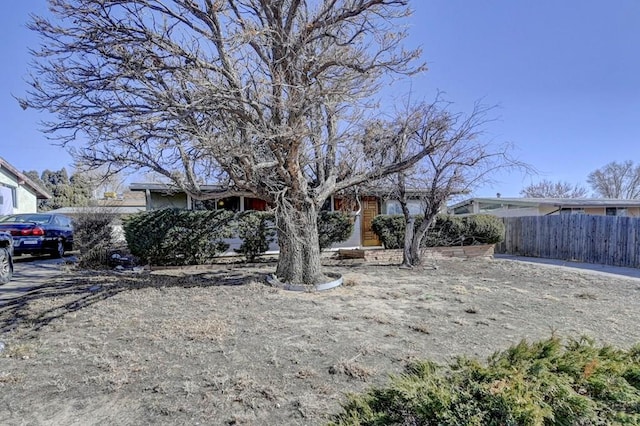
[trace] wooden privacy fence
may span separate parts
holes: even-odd
[[[496,246],[496,252],[516,255],[558,259],[610,265],[640,268],[640,218],[615,216],[574,215],[563,215],[512,217],[503,218],[505,226],[505,240]]]

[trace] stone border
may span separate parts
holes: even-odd
[[[343,278],[340,274],[326,273],[324,274],[329,277],[337,278],[329,282],[318,284],[314,286],[299,285],[293,284],[288,284],[280,282],[277,277],[273,274],[268,275],[266,279],[267,283],[272,286],[277,288],[281,288],[285,290],[292,291],[323,291],[331,289],[343,285]]]

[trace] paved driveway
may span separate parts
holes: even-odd
[[[34,289],[53,282],[59,277],[66,275],[65,268],[67,262],[74,261],[75,256],[67,256],[62,259],[56,259],[46,256],[39,257],[25,256],[21,256],[14,259],[14,275],[12,280],[7,284],[0,286],[0,306],[10,300],[24,295]]]

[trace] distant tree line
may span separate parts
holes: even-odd
[[[587,182],[592,191],[594,197],[617,199],[640,199],[640,164],[635,164],[630,160],[618,163],[614,161],[590,173],[587,178]],[[533,183],[521,190],[520,195],[530,198],[583,198],[588,196],[589,190],[583,185],[560,181],[554,182],[546,179],[537,183]]]
[[[92,197],[93,184],[89,178],[80,173],[75,173],[70,176],[64,167],[62,169],[57,171],[45,170],[39,175],[35,170],[23,172],[26,176],[47,191],[53,197],[47,200],[39,200],[38,205],[38,211],[44,211],[54,210],[62,207],[87,206]]]

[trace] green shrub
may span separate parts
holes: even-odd
[[[501,241],[504,237],[504,225],[499,218],[489,215],[478,215],[461,217],[446,215],[438,215],[423,241],[422,246],[427,247],[484,244],[493,244]],[[372,229],[380,239],[385,248],[392,249],[402,248],[404,243],[405,227],[404,215],[380,215],[375,217],[372,223]],[[423,220],[423,216],[416,214],[414,224],[416,229]]]
[[[592,341],[585,338],[564,345],[554,337],[534,344],[523,342],[490,357],[486,365],[470,359],[460,358],[446,368],[427,361],[414,363],[407,368],[405,374],[392,378],[389,386],[373,388],[360,395],[350,396],[341,413],[334,417],[333,425],[406,425],[411,424],[432,425],[591,425],[640,424],[640,389],[638,380],[640,369],[640,344],[627,351],[608,346],[596,347]]]
[[[438,215],[426,235],[422,245],[424,247],[444,247],[466,245],[467,239],[468,231],[468,227],[463,218],[455,216],[443,215]]]
[[[378,237],[386,249],[395,249],[402,248],[404,244],[405,226],[405,220],[403,215],[377,215],[372,222],[372,230]]]
[[[321,211],[318,218],[318,229],[320,250],[323,250],[330,247],[334,243],[345,241],[350,237],[353,232],[353,223],[351,218],[347,213],[336,211],[332,212],[326,211]]]
[[[81,267],[86,268],[107,267],[107,252],[114,247],[115,241],[113,234],[114,217],[103,213],[96,210],[83,213],[79,215],[73,220],[74,228],[74,244],[76,249],[80,251],[79,262]]]
[[[157,265],[172,265],[203,264],[209,262],[230,246],[222,240],[236,236],[243,241],[236,251],[245,255],[250,262],[268,250],[269,244],[275,240],[274,215],[269,212],[248,211],[235,214],[226,210],[206,211],[192,211],[172,209],[165,209],[145,212],[125,218],[123,225],[126,241],[131,254],[144,261]],[[321,212],[318,218],[319,238],[321,248],[325,248],[336,242],[347,240],[352,232],[353,226],[348,215],[338,212]]]
[[[267,251],[270,243],[275,241],[276,232],[273,226],[274,218],[274,214],[267,212],[244,212],[238,214],[236,225],[238,236],[243,242],[237,252],[245,254],[247,260],[252,261],[259,255]],[[351,218],[346,214],[342,212],[333,212],[321,211],[318,217],[318,224],[319,244],[321,250],[328,248],[335,243],[347,240],[351,235],[353,231],[353,224]]]
[[[501,242],[504,238],[505,232],[504,224],[500,218],[490,215],[474,215],[472,216],[467,216],[462,218],[467,230],[467,237],[465,241],[465,245],[478,244],[493,244]]]
[[[274,241],[276,233],[274,226],[274,215],[268,212],[252,211],[238,213],[235,220],[236,224],[235,228],[238,236],[242,241],[241,246],[235,251],[243,254],[248,261],[253,261],[258,256],[264,253],[268,250],[270,243]]]
[[[134,256],[156,265],[174,265],[203,264],[212,260],[215,256],[228,248],[228,244],[221,240],[232,237],[231,222],[233,218],[233,213],[225,210],[209,211],[192,211],[172,209],[163,209],[140,213],[127,218],[123,224],[128,247]]]

